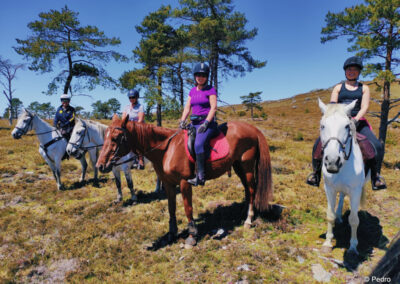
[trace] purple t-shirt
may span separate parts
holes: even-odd
[[[197,115],[208,115],[209,112],[211,107],[210,105],[209,96],[213,95],[217,95],[215,90],[212,86],[208,85],[201,90],[197,90],[197,87],[192,88],[190,91],[189,95],[191,98],[191,100],[192,114]]]

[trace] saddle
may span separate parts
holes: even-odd
[[[229,154],[229,145],[227,140],[225,136],[227,131],[227,124],[225,123],[218,126],[218,131],[216,135],[210,140],[210,144],[206,146],[206,155],[207,159],[206,162],[210,162],[215,161],[221,159],[225,157]],[[194,163],[196,159],[194,148],[194,144],[196,136],[196,130],[194,127],[190,127],[186,130],[184,130],[185,144],[185,151],[190,161],[190,162]]]

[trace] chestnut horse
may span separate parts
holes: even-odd
[[[184,138],[184,132],[180,130],[169,129],[152,125],[128,121],[128,117],[123,117],[121,121],[117,115],[113,116],[112,122],[106,131],[104,144],[96,165],[101,172],[109,172],[117,160],[131,151],[142,154],[152,162],[155,170],[163,183],[168,200],[169,219],[169,229],[168,240],[172,241],[177,237],[176,208],[176,186],[179,185],[183,200],[185,212],[188,220],[189,236],[185,243],[192,245],[196,243],[197,228],[193,220],[192,195],[192,187],[186,180],[194,176],[194,164],[190,162],[185,151]],[[245,189],[245,198],[249,205],[245,227],[250,227],[254,213],[253,205],[258,211],[265,211],[269,209],[269,204],[272,199],[272,181],[269,148],[265,137],[255,126],[242,122],[228,122],[224,130],[230,149],[227,157],[206,164],[206,180],[214,179],[229,171],[232,166],[240,179]]]

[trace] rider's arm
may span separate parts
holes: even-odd
[[[215,95],[210,95],[209,97],[210,105],[211,107],[206,119],[207,121],[211,122],[213,119],[215,115],[217,108],[217,96]]]
[[[141,105],[139,109],[138,116],[138,122],[140,123],[144,123],[144,109],[142,105]]]
[[[189,114],[191,109],[191,97],[189,96],[186,104],[181,117],[181,121],[185,121]]]
[[[357,121],[363,117],[364,117],[367,112],[369,107],[370,97],[370,93],[369,88],[367,85],[363,85],[363,89],[362,92],[363,92],[361,104],[361,108],[360,110],[355,117],[355,121],[356,119]]]
[[[339,84],[335,86],[332,92],[330,100],[331,103],[336,103],[338,102],[338,98],[341,86],[341,84]]]

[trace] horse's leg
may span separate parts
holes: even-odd
[[[136,202],[137,200],[137,196],[135,195],[134,186],[130,169],[130,164],[123,166],[123,168],[124,172],[128,187],[130,190],[131,196],[131,200],[132,202]]]
[[[235,172],[239,177],[245,189],[245,198],[246,202],[249,206],[248,209],[247,218],[244,224],[245,229],[246,228],[250,228],[252,223],[252,219],[254,216],[254,200],[255,186],[254,175],[250,172],[244,173],[243,169],[239,162],[235,162],[233,165]]]
[[[188,228],[189,236],[186,240],[185,243],[188,245],[192,246],[196,244],[196,239],[198,231],[195,223],[193,219],[192,195],[192,186],[185,180],[181,180],[180,185],[181,193],[184,205],[185,213],[186,216],[188,220]]]
[[[323,247],[332,248],[332,241],[331,243],[333,236],[333,228],[335,220],[335,210],[334,212],[336,201],[336,197],[337,193],[325,185],[327,200],[327,216],[328,226],[326,236],[326,240],[323,245]]]
[[[98,156],[98,150],[96,149],[91,149],[87,152],[89,152],[90,162],[91,160],[92,167],[94,170],[94,183],[97,184],[98,182],[98,167],[97,169],[96,164]]]
[[[341,224],[343,222],[342,219],[342,214],[344,199],[345,195],[342,191],[339,196],[339,200],[338,205],[336,212],[336,222]]]
[[[52,171],[54,177],[56,181],[58,190],[62,190],[63,188],[62,183],[61,185],[60,170],[60,166],[61,160],[58,161],[58,166],[47,156],[47,152],[45,151],[40,147],[39,148],[39,152],[40,154],[49,166]],[[61,159],[60,157],[59,159]]]
[[[114,203],[118,203],[122,201],[123,197],[122,195],[121,182],[121,177],[119,169],[116,169],[116,167],[113,167],[112,170],[113,173],[115,178],[115,181],[117,189],[117,198],[114,202]]]
[[[85,180],[86,170],[87,172],[87,165],[88,167],[85,156],[84,154],[80,159],[80,161],[82,168],[82,173],[79,181],[82,182]]]
[[[168,242],[174,242],[177,236],[178,229],[176,219],[176,189],[175,185],[168,184],[164,183],[164,186],[168,200],[168,209],[170,217],[169,222],[169,227]]]
[[[350,201],[351,211],[349,217],[349,223],[351,227],[351,233],[350,246],[349,251],[352,251],[358,254],[357,247],[358,243],[357,236],[357,231],[359,223],[358,212],[359,207],[360,203],[361,194],[362,188],[360,191],[360,189],[356,191],[353,191],[352,195],[350,197]]]
[[[162,185],[161,181],[158,177],[157,175],[157,178],[156,187],[154,191],[156,193],[160,193],[162,190]]]

